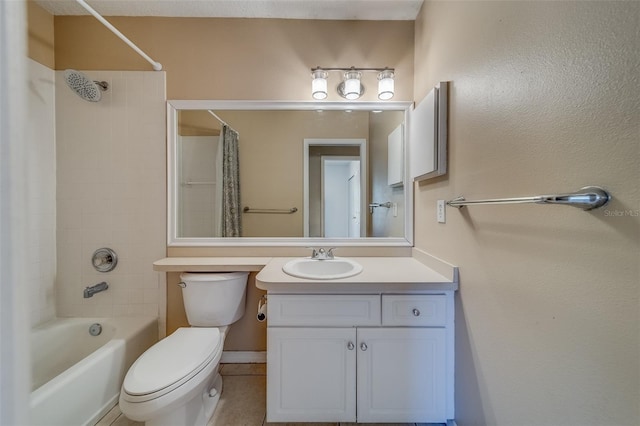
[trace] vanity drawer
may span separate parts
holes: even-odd
[[[445,326],[447,317],[447,295],[382,295],[382,324],[386,326]]]
[[[268,295],[267,320],[269,326],[347,326],[380,325],[380,295]]]

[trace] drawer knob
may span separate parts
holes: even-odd
[[[420,311],[416,308],[415,307],[412,311],[413,315],[417,317],[418,316],[420,316]]]
[[[367,347],[366,343],[362,342],[360,346],[360,348],[362,351],[366,351],[368,349],[368,345]]]
[[[348,350],[354,350],[355,346],[353,342],[349,341],[347,345]]]

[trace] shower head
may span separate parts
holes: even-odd
[[[83,99],[92,102],[98,102],[101,98],[101,92],[108,90],[108,83],[104,81],[93,81],[84,74],[78,71],[71,69],[64,70],[64,77],[67,84],[75,93]]]

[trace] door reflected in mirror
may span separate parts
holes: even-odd
[[[239,134],[239,156],[240,204],[241,238],[233,238],[236,242],[295,241],[305,244],[305,239],[364,240],[380,239],[395,245],[407,245],[411,219],[406,216],[412,193],[403,183],[388,184],[389,137],[398,127],[406,126],[409,103],[324,104],[224,101],[168,101],[169,245],[206,245],[229,244],[230,239],[221,237],[220,230],[228,210],[222,208],[228,196],[221,182],[227,161],[220,132],[224,122]],[[406,183],[408,174],[400,164],[393,168],[396,174],[399,166]]]

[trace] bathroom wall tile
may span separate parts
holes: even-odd
[[[55,275],[56,242],[55,197],[56,146],[55,119],[55,75],[54,71],[30,59],[27,65],[29,84],[28,107],[30,124],[27,129],[24,141],[27,158],[26,183],[27,208],[30,213],[26,220],[26,246],[30,253],[32,264],[24,283],[29,288],[30,300],[30,317],[32,326],[52,319],[56,313],[53,290]]]
[[[58,169],[58,231],[80,230],[81,262],[74,256],[61,256],[57,267],[67,276],[74,273],[82,278],[82,285],[72,285],[58,279],[58,285],[62,287],[59,308],[64,315],[93,312],[106,313],[117,316],[142,315],[158,315],[159,296],[153,296],[152,291],[158,291],[158,275],[152,271],[152,262],[165,255],[166,195],[164,189],[166,178],[165,153],[165,74],[152,72],[86,71],[94,79],[107,81],[111,87],[103,95],[101,102],[89,105],[70,92],[64,85],[60,85],[62,93],[56,104],[59,112],[57,138],[63,140],[58,144],[59,166],[64,166],[63,170]],[[116,271],[97,276],[90,262],[90,257],[94,250],[104,246],[110,247],[118,253],[119,261]],[[82,287],[104,279],[111,285],[108,290],[89,299],[81,300]],[[59,249],[66,250],[62,245],[58,244]],[[80,206],[80,217],[76,211]]]

